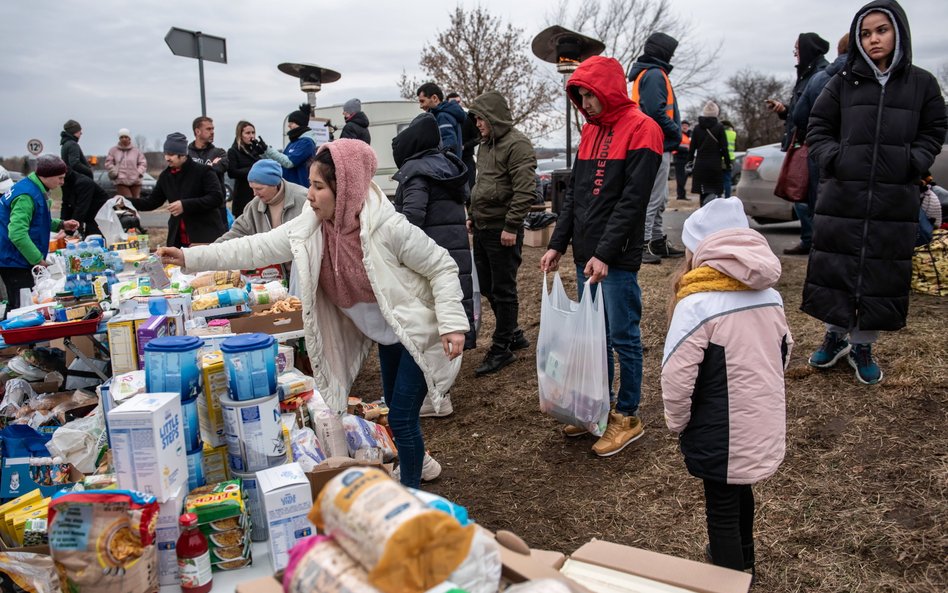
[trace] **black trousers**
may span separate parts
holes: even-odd
[[[687,200],[687,190],[686,186],[687,182],[687,174],[685,169],[687,162],[687,157],[681,159],[674,155],[673,160],[676,183],[677,200]]]
[[[8,305],[7,310],[9,311],[30,303],[20,303],[20,289],[25,288],[32,288],[34,284],[32,273],[30,268],[17,268],[1,267],[0,274],[6,290]]]
[[[522,228],[518,233],[515,245],[506,247],[500,244],[501,229],[479,229],[475,228],[473,232],[473,245],[474,259],[482,295],[490,302],[496,321],[492,349],[497,350],[506,350],[518,329],[518,314],[519,308],[517,282],[517,273],[522,260],[522,249],[524,234]]]
[[[707,524],[711,557],[713,564],[737,570],[754,569],[754,553],[753,530],[755,503],[751,485],[733,485],[705,479],[704,484]]]

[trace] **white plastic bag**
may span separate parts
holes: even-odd
[[[561,422],[584,428],[596,436],[602,436],[607,423],[610,407],[607,365],[605,315],[600,286],[594,297],[590,284],[586,283],[581,301],[577,303],[568,299],[558,272],[554,275],[552,291],[548,290],[548,280],[545,274],[541,305],[540,328],[537,344],[537,366],[540,410]]]
[[[137,211],[132,204],[121,196],[117,196],[108,199],[105,203],[95,215],[95,220],[99,227],[108,244],[120,242],[127,240],[128,236],[123,229],[122,224],[117,212],[114,209],[115,205],[121,202],[125,208]]]
[[[34,280],[34,287],[30,297],[37,303],[48,303],[54,301],[56,293],[64,290],[65,281],[65,277],[55,278],[51,270],[44,266],[38,265],[33,267],[32,272]]]

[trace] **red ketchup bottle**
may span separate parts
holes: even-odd
[[[206,538],[197,525],[197,515],[193,513],[185,513],[180,516],[179,521],[181,532],[176,544],[176,552],[182,591],[186,593],[210,593],[212,586],[212,572],[208,544]]]

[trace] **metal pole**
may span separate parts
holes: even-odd
[[[571,136],[571,102],[567,92],[566,101],[566,167],[571,169],[572,165]],[[564,89],[569,79],[569,74],[564,74]]]
[[[201,32],[196,33],[198,52],[199,75],[200,87],[201,109],[202,117],[206,117],[205,80],[204,82],[203,50],[202,37]]]

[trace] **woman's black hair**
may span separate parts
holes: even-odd
[[[336,177],[335,166],[330,152],[327,148],[318,152],[314,158],[313,165],[317,167],[321,176],[335,195],[336,191]]]

